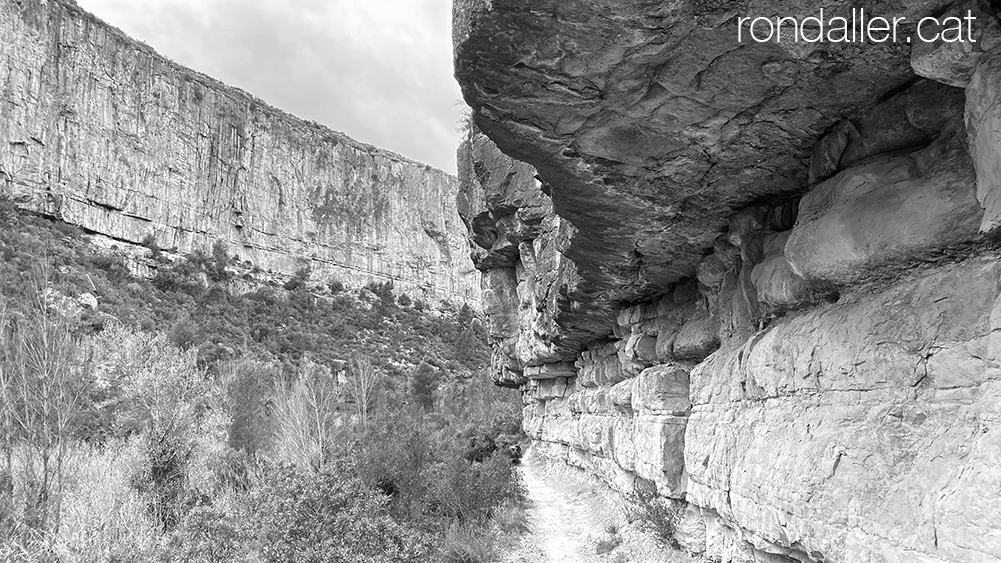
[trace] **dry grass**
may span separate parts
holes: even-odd
[[[66,452],[62,491],[57,503],[59,507],[58,529],[27,539],[29,530],[19,530],[20,541],[0,539],[0,561],[15,563],[57,562],[64,563],[91,563],[128,560],[149,560],[157,544],[159,533],[147,514],[143,501],[129,485],[129,479],[141,462],[141,445],[136,442],[112,442],[101,448],[77,445]],[[15,467],[26,464],[24,456],[14,456]]]
[[[492,522],[503,534],[519,535],[519,536],[528,532],[530,528],[528,521],[528,512],[523,502],[513,502],[509,501],[496,508],[493,514]]]
[[[474,525],[457,523],[452,525],[446,533],[444,542],[443,559],[445,563],[490,563],[496,561],[499,557],[500,533],[494,528],[484,528]]]
[[[70,487],[62,503],[60,528],[52,539],[53,549],[62,562],[84,563],[120,560],[151,553],[155,546],[158,536],[155,526],[145,510],[143,501],[129,485],[129,478],[142,461],[141,445],[134,441],[129,443],[111,443],[100,449],[82,446],[72,452],[70,462]]]

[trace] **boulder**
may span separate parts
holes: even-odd
[[[754,286],[759,304],[767,311],[773,313],[783,312],[813,303],[816,299],[816,293],[804,279],[793,272],[784,256],[784,248],[791,232],[786,231],[767,236],[765,240],[765,259],[754,267],[751,274],[751,280]]]
[[[940,139],[925,149],[901,156],[882,156],[845,171],[818,185],[801,199],[799,219],[785,246],[785,257],[793,273],[812,283],[846,284],[857,281],[878,268],[901,267],[948,247],[975,240],[983,214],[975,196],[975,178],[971,161],[963,146],[958,145],[955,137]]]
[[[703,316],[688,321],[683,326],[674,341],[673,352],[673,357],[679,359],[700,361],[717,349],[720,342],[715,326],[710,317]]]

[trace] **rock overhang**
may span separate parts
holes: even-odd
[[[534,166],[551,197],[555,212],[573,226],[561,252],[573,262],[559,280],[560,294],[554,314],[561,331],[554,340],[569,347],[603,336],[617,307],[663,293],[679,280],[691,277],[736,210],[761,200],[804,193],[810,185],[810,156],[819,139],[842,121],[878,104],[915,81],[907,43],[737,43],[736,17],[749,15],[806,17],[820,12],[836,15],[854,8],[915,21],[944,9],[950,2],[866,2],[852,8],[839,2],[700,2],[688,0],[669,2],[495,0],[490,3],[456,3],[456,75],[477,124],[505,153]]]

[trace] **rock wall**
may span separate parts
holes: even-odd
[[[684,509],[675,535],[686,549],[722,562],[1001,562],[1001,346],[1001,256],[997,247],[999,205],[1001,38],[995,13],[972,2],[855,2],[852,6],[909,18],[975,12],[977,43],[861,46],[736,44],[736,14],[812,15],[822,2],[746,3],[574,1],[551,3],[497,0],[456,5],[456,70],[476,121],[460,151],[461,212],[469,227],[495,349],[495,380],[523,392],[525,428],[541,451],[597,475],[625,494],[648,489]]]
[[[125,243],[138,244],[151,235],[160,247],[186,252],[224,242],[231,252],[264,268],[289,275],[310,264],[315,278],[339,280],[351,284],[391,281],[401,290],[455,301],[478,300],[479,284],[466,250],[464,229],[455,209],[456,179],[443,172],[285,114],[246,93],[171,62],[65,0],[0,0],[0,192],[24,207],[48,214]]]

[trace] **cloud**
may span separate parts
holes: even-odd
[[[81,6],[180,63],[253,93],[267,102],[306,119],[314,120],[363,142],[371,143],[454,173],[460,92],[452,76],[450,20],[451,0],[155,0],[77,0]]]

